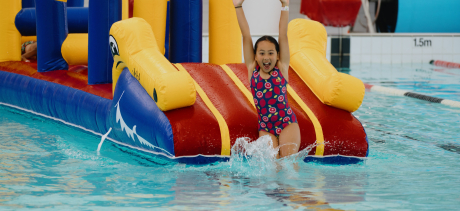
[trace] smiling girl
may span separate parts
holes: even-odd
[[[279,25],[279,45],[276,39],[270,36],[264,36],[257,40],[254,47],[252,41],[249,26],[242,8],[243,0],[233,0],[237,16],[238,21],[243,38],[243,46],[244,58],[248,71],[248,77],[258,114],[258,119],[259,137],[267,135],[271,137],[275,149],[279,146],[279,151],[277,158],[285,157],[297,153],[300,146],[300,131],[296,116],[288,104],[287,94],[288,74],[290,58],[288,39],[287,32],[289,13],[289,0],[280,0],[282,5],[281,10],[282,10]]]

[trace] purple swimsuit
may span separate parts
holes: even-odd
[[[286,97],[287,87],[287,82],[277,67],[272,70],[271,75],[269,79],[263,79],[259,73],[259,65],[254,70],[251,79],[251,88],[258,114],[259,131],[264,130],[278,137],[283,129],[292,123],[297,123],[297,119],[296,116],[290,107]]]

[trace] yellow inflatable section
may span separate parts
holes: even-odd
[[[61,47],[61,53],[65,61],[70,65],[87,65],[88,63],[88,34],[86,33],[77,33],[73,34],[68,34],[67,38],[66,38]]]
[[[303,19],[296,19],[289,22],[288,29],[289,45],[291,58],[290,65],[312,91],[324,104],[352,112],[356,111],[360,106],[364,97],[365,92],[365,88],[362,81],[350,75],[338,72],[330,63],[326,58],[327,36],[326,30],[319,22]]]
[[[238,24],[235,10],[232,1],[228,0],[210,0],[209,3],[209,63],[220,65],[231,63],[242,63],[242,43],[241,32]]]
[[[0,9],[0,13],[2,16],[0,20],[0,62],[7,61],[21,61],[21,35],[14,24],[17,13],[22,9],[21,5],[21,1],[3,0]]]
[[[167,15],[167,4],[168,0],[135,0],[133,7],[133,17],[138,17],[142,18],[149,23],[152,29],[155,36],[156,42],[160,51],[160,52],[164,54],[165,50],[164,46],[165,42],[166,25]]]
[[[21,39],[21,44],[27,41],[37,41],[37,40],[36,36],[22,36]]]
[[[178,71],[163,55],[157,45],[151,26],[143,18],[130,18],[113,24],[110,31],[110,43],[115,62],[113,69],[113,84],[116,84],[118,77],[121,72],[119,66],[123,65],[127,67],[133,76],[137,79],[147,92],[156,102],[158,107],[163,111],[189,106],[194,104],[196,99],[196,91],[193,80],[187,71]]]

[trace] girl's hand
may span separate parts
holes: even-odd
[[[244,1],[245,0],[233,0],[233,3],[235,7],[239,6],[243,6],[242,5]]]
[[[281,4],[284,6],[289,6],[289,0],[280,0]]]

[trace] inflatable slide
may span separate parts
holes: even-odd
[[[68,70],[39,71],[40,60],[36,63],[20,62],[17,58],[0,60],[0,104],[13,107],[57,120],[100,135],[107,134],[109,139],[118,144],[174,161],[186,163],[201,164],[229,160],[232,147],[237,138],[247,137],[254,141],[258,138],[257,123],[258,119],[248,80],[246,67],[243,63],[217,64],[191,63],[172,63],[165,58],[163,49],[156,39],[150,24],[142,18],[133,17],[114,22],[107,35],[109,48],[113,61],[111,68],[113,83],[88,84],[90,74],[87,65],[70,65]],[[348,75],[337,72],[325,57],[327,35],[323,26],[317,22],[297,19],[290,22],[288,33],[291,53],[290,86],[285,90],[275,90],[267,94],[276,95],[276,92],[286,91],[293,111],[297,116],[301,132],[301,150],[311,145],[316,145],[304,160],[331,163],[355,163],[368,155],[369,147],[365,130],[359,121],[351,113],[358,109],[364,96],[364,85],[360,80]],[[275,112],[269,118],[283,118],[284,112]],[[40,44],[40,34],[37,38]]]

